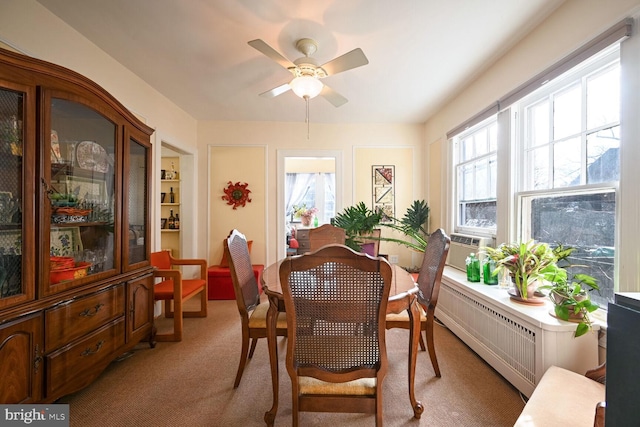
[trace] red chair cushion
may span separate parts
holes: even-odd
[[[174,289],[173,280],[169,279],[170,280],[165,280],[155,285],[154,290],[154,296],[155,300],[169,300],[174,298]],[[205,280],[199,279],[182,279],[182,293],[184,298],[194,293],[205,284]]]

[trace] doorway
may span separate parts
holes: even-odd
[[[328,223],[331,216],[340,211],[342,207],[343,168],[342,161],[342,155],[341,151],[321,150],[278,150],[277,215],[277,253],[278,259],[285,258],[287,249],[286,238],[291,226],[295,226],[295,218],[292,218],[292,208],[295,203],[302,203],[298,201],[287,200],[287,195],[297,192],[296,200],[306,200],[307,209],[321,204],[320,223]],[[291,188],[291,179],[287,185],[287,173],[299,173],[309,175],[307,182],[300,184],[297,190]],[[330,180],[326,174],[333,174],[333,187],[324,180]],[[333,193],[325,197],[325,191]],[[315,206],[310,206],[311,202]]]

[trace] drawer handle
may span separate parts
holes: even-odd
[[[81,354],[83,356],[87,356],[98,353],[102,347],[104,343],[104,340],[102,340],[98,342],[95,347],[95,351],[90,348],[86,348]]]
[[[101,309],[101,308],[105,305],[101,303],[96,305],[93,309],[89,308],[86,309],[82,311],[79,315],[79,316],[84,317],[92,317],[96,315]]]

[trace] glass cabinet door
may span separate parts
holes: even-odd
[[[49,150],[43,149],[45,172],[49,170],[45,202],[47,215],[43,220],[49,227],[49,261],[43,262],[45,274],[43,281],[48,284],[45,294],[66,289],[101,277],[115,274],[119,267],[118,242],[115,236],[118,189],[121,182],[115,173],[120,157],[118,153],[118,124],[86,105],[59,97],[47,97],[50,107],[50,124],[44,126],[48,133],[43,138],[49,142]]]
[[[32,198],[24,196],[34,191],[33,168],[25,168],[29,161],[24,158],[29,154],[29,160],[33,160],[33,144],[26,141],[25,124],[28,99],[32,97],[32,89],[21,87],[0,81],[0,308],[35,298],[35,266],[33,242],[34,236],[33,228],[34,218]],[[27,175],[31,175],[28,180],[24,179]]]
[[[125,205],[124,210],[126,214],[123,223],[126,230],[123,236],[129,236],[124,243],[125,264],[124,271],[135,268],[148,261],[150,231],[148,227],[150,214],[148,210],[150,193],[149,188],[149,175],[151,167],[150,145],[138,142],[142,137],[135,138],[135,133],[132,129],[130,136],[128,131],[125,137],[126,141],[124,163],[126,173],[124,175],[124,187],[125,191],[124,198]]]

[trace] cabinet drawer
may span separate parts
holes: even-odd
[[[108,365],[113,358],[116,350],[125,345],[125,320],[123,316],[91,334],[72,345],[61,349],[51,354],[46,357],[46,393],[48,398],[60,396],[76,391],[92,382]]]
[[[93,330],[124,314],[125,300],[124,285],[120,284],[103,291],[60,305],[46,311],[45,320],[45,343],[47,353],[67,344]]]
[[[303,240],[308,240],[309,238],[309,229],[297,229],[296,232],[296,238],[298,241]]]
[[[299,245],[298,250],[300,252],[305,252],[309,251],[310,247],[310,241],[308,240],[302,240],[298,241]]]

